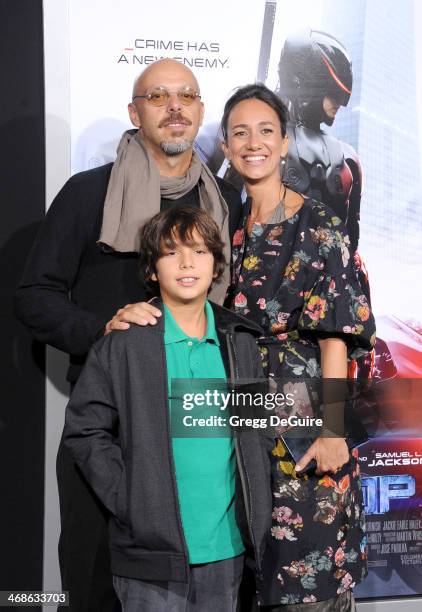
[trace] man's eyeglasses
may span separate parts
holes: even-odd
[[[150,104],[157,107],[167,105],[171,94],[174,92],[169,92],[165,87],[159,87],[145,95],[137,95],[133,97],[133,101],[137,98],[145,99]],[[175,92],[180,103],[185,106],[188,106],[194,103],[197,98],[201,98],[200,94],[189,87],[185,87]]]

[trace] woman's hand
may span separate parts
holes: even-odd
[[[345,441],[341,434],[344,430],[344,403],[339,395],[339,386],[335,386],[327,380],[324,388],[324,379],[337,379],[343,380],[347,379],[347,348],[345,343],[341,338],[335,337],[328,338],[318,338],[321,354],[321,365],[323,381],[324,409],[324,428],[321,436],[317,438],[297,464],[295,468],[296,472],[302,471],[311,460],[315,459],[317,465],[316,474],[322,474],[328,472],[336,473],[340,469],[350,460],[349,450]],[[334,393],[334,398],[330,396]]]
[[[302,471],[312,459],[316,459],[317,467],[316,472],[318,475],[328,472],[337,473],[350,459],[348,447],[344,439],[339,437],[318,437],[305,454],[295,466],[295,471],[298,472]]]

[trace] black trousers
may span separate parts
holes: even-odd
[[[57,458],[57,473],[61,520],[61,533],[59,543],[59,561],[63,590],[69,590],[70,607],[58,607],[65,612],[119,612],[121,608],[113,587],[108,542],[107,520],[108,516],[107,511],[92,491],[72,459],[70,453],[61,440]]]

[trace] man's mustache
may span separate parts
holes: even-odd
[[[165,127],[172,123],[180,123],[187,126],[192,125],[192,122],[188,119],[183,117],[181,113],[170,113],[169,116],[164,119],[160,122],[158,127],[160,128]]]

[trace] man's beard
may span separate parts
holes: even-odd
[[[161,148],[167,156],[174,156],[179,155],[183,153],[191,148],[193,144],[193,140],[185,139],[181,142],[167,141],[163,141],[159,144]],[[161,121],[158,127],[162,128],[167,126],[174,122],[179,122],[187,126],[191,126],[193,121],[183,116],[181,112],[170,112],[168,116]]]
[[[192,147],[194,141],[188,140],[190,139],[186,139],[180,142],[167,141],[163,141],[159,144],[161,148],[167,156],[174,156],[179,155],[183,153]]]

